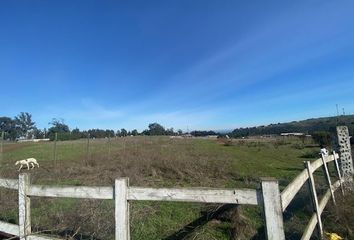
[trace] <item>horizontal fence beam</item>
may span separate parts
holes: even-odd
[[[323,165],[322,158],[320,158],[315,161],[311,163],[312,170],[314,170],[311,172],[314,172]],[[335,159],[333,155],[328,155],[330,156],[326,157],[325,162],[328,163],[335,160]],[[340,157],[338,156],[340,155],[336,154],[336,158]]]
[[[19,232],[19,226],[14,224],[9,223],[1,221],[0,222],[0,232],[9,233],[7,234],[18,236]]]
[[[199,188],[155,188],[133,187],[129,187],[128,192],[128,200],[168,201],[180,201],[189,202],[212,203],[244,204],[259,205],[259,193],[253,189],[221,189]],[[113,199],[114,192],[113,187],[96,187],[74,186],[63,186],[59,187],[43,185],[30,185],[28,191],[28,196],[47,197],[59,197],[76,198],[99,199]],[[6,185],[4,179],[1,179],[2,186],[6,188],[11,188],[15,189],[15,184],[19,184],[17,180],[10,180],[6,179]]]
[[[316,213],[314,213],[311,218],[307,226],[306,227],[301,239],[302,240],[308,240],[310,239],[315,228],[317,223],[317,218]],[[321,215],[330,198],[331,198],[331,191],[329,188],[326,193],[323,196],[320,202],[319,203],[319,214]],[[341,182],[343,182],[343,180],[337,180],[332,186],[333,191],[336,191],[340,186]]]
[[[257,191],[252,189],[237,189],[233,190],[229,189],[217,189],[195,188],[188,188],[182,189],[174,188],[152,188],[130,187],[128,190],[128,200],[138,200],[161,201],[180,201],[189,202],[212,203],[245,204],[257,205],[259,204]]]
[[[308,173],[306,169],[305,169],[282,191],[281,195],[282,203],[282,208],[283,212],[284,212],[292,200],[298,192],[308,179]],[[314,172],[323,165],[323,163],[322,158],[320,158],[315,161],[311,163],[311,170],[312,174]],[[334,155],[330,155],[325,159],[326,163],[330,162],[335,160]],[[336,158],[338,158],[338,154],[336,154]]]
[[[284,212],[290,203],[301,188],[308,179],[308,174],[306,169],[304,169],[287,187],[283,190],[281,194],[282,204],[282,211]]]
[[[64,239],[54,238],[50,236],[46,236],[33,234],[34,235],[31,235],[27,236],[27,239],[30,240],[62,240]]]
[[[69,186],[63,186],[59,187],[40,185],[31,185],[29,188],[28,195],[32,196],[45,197],[60,197],[75,198],[98,199],[113,199],[113,187],[93,187],[77,186],[73,187]]]
[[[13,189],[18,190],[18,180],[10,179],[0,179],[0,187],[6,188],[9,189]]]
[[[187,202],[212,203],[237,204],[262,205],[262,194],[261,190],[249,189],[223,189],[201,188],[159,188],[129,187],[128,185],[126,200],[166,201]],[[84,198],[89,199],[114,199],[115,190],[114,187],[65,186],[33,185],[28,185],[27,196],[50,197]],[[288,206],[297,193],[308,179],[310,174],[305,169],[288,185],[280,195],[282,211],[285,211]],[[19,231],[19,226],[14,224],[6,223],[0,221],[0,231],[6,232],[12,235],[18,235]],[[302,239],[309,239],[315,229],[317,222],[316,214],[314,214],[307,226],[303,235]],[[0,179],[0,187],[18,190],[18,180],[8,179]],[[331,196],[330,190],[328,190],[319,203],[319,212],[322,213]],[[318,159],[310,164],[312,173],[323,165],[322,159]],[[56,239],[54,238],[32,234],[26,238],[35,240]],[[337,190],[343,180],[333,183],[333,191]],[[325,159],[325,162],[331,162],[336,158],[332,155]],[[338,157],[338,153],[334,156]]]

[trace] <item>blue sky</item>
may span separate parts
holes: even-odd
[[[34,120],[40,128],[47,127],[52,118],[63,118],[71,128],[145,129],[149,123],[158,122],[167,127],[178,129],[225,129],[304,119],[313,117],[332,116],[336,114],[336,104],[347,113],[354,113],[354,1],[184,1],[92,1],[88,0],[52,1],[16,1],[5,0],[0,2],[0,76],[1,88],[0,115],[12,117],[23,111],[32,113]]]

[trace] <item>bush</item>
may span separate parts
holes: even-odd
[[[322,146],[327,146],[327,147],[331,145],[331,134],[329,132],[323,131],[316,131],[318,132],[314,132],[312,135],[313,140],[318,144]]]
[[[298,143],[296,143],[292,145],[292,148],[297,149],[299,149],[300,150],[305,148],[304,144]]]
[[[300,156],[302,158],[319,158],[319,152],[317,151],[309,151],[305,153]]]

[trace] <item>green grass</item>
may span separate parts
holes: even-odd
[[[89,146],[86,139],[75,141],[57,142],[56,149],[56,161],[54,161],[54,142],[30,144],[6,144],[0,171],[2,177],[17,178],[18,174],[17,170],[13,163],[17,160],[30,157],[36,157],[41,166],[39,169],[31,170],[32,183],[60,185],[93,185],[104,186],[113,185],[114,179],[121,177],[129,177],[131,186],[176,187],[259,188],[260,177],[273,177],[279,179],[282,189],[303,169],[303,161],[314,159],[307,157],[316,156],[312,153],[319,151],[319,147],[309,143],[304,144],[296,140],[286,141],[282,139],[267,141],[234,141],[229,145],[215,140],[197,139],[170,139],[166,137],[129,137],[127,138],[90,140]],[[113,216],[114,212],[112,201],[94,201],[71,199],[36,199],[32,207],[32,215],[37,229],[55,229],[59,232],[79,230],[83,239],[97,238],[112,239],[114,232]],[[201,216],[201,212],[206,211],[209,205],[185,203],[148,202],[131,202],[131,229],[132,239],[136,240],[163,239],[171,235]],[[197,227],[186,239],[230,239],[233,221],[225,219],[220,220],[214,219],[204,225]],[[244,221],[251,227],[246,231],[253,235],[263,224],[259,207],[248,207],[244,206]],[[16,219],[12,211],[0,211],[7,218]],[[294,211],[299,213],[299,219],[303,218],[298,208],[293,207]]]

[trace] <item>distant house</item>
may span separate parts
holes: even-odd
[[[189,133],[185,133],[187,134],[183,134],[182,137],[187,138],[191,138],[194,136]]]
[[[219,137],[216,135],[209,135],[205,136],[208,138],[215,139]]]
[[[16,141],[20,143],[23,142],[37,142],[46,141],[50,141],[50,139],[48,138],[44,138],[46,139],[19,139]]]
[[[259,137],[263,138],[273,138],[277,137],[273,134],[266,134]]]
[[[294,132],[292,133],[282,133],[279,135],[284,136],[297,136],[297,137],[301,136],[305,136],[305,134],[304,133],[300,133]]]

